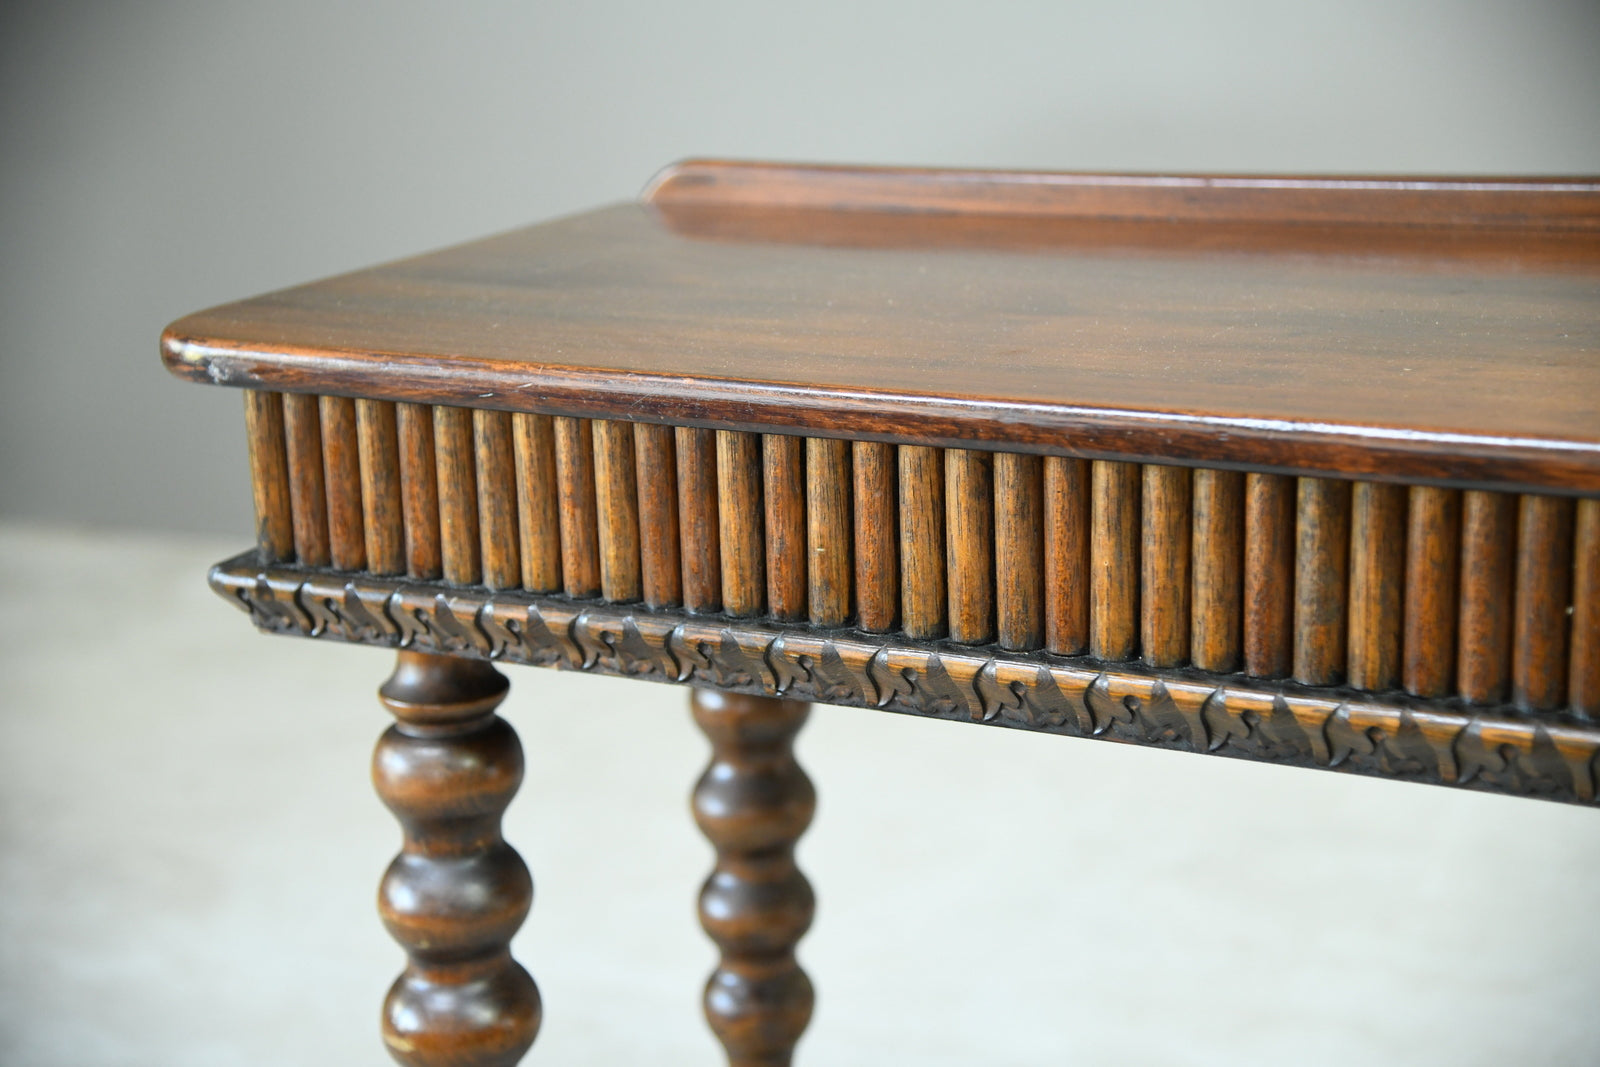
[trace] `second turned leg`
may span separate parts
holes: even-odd
[[[380,913],[389,932],[406,950],[409,962],[383,1004],[383,1038],[393,1057],[409,1067],[509,1067],[522,1058],[540,1027],[540,996],[529,974],[509,956],[509,941],[528,913],[533,887],[523,859],[501,838],[500,819],[523,778],[522,750],[513,729],[494,713],[507,691],[507,680],[486,662],[403,650],[394,673],[379,692],[383,703],[399,720],[382,736],[373,757],[373,777],[378,793],[403,826],[405,843],[383,878],[379,894]]]
[[[794,862],[794,844],[810,823],[816,805],[813,785],[793,757],[792,741],[809,713],[808,703],[695,689],[691,700],[695,720],[713,744],[712,760],[692,792],[696,822],[717,849],[716,867],[699,895],[701,924],[722,952],[719,964],[707,982],[704,997],[706,1018],[727,1052],[731,1067],[781,1067],[790,1063],[794,1047],[810,1019],[814,997],[811,983],[795,958],[794,948],[811,924],[815,905],[811,886]]]

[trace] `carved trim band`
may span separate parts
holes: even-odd
[[[1600,727],[1551,716],[1528,717],[1507,709],[1481,714],[1454,702],[1426,701],[1133,665],[887,637],[849,630],[700,615],[509,590],[502,591],[268,564],[253,550],[216,566],[209,577],[214,590],[248,613],[259,628],[273,632],[654,680],[1160,747],[1583,803],[1595,802]]]

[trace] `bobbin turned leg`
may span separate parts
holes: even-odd
[[[809,713],[808,703],[696,689],[691,699],[694,719],[712,742],[712,760],[693,791],[695,821],[717,849],[717,863],[699,898],[701,924],[721,950],[721,961],[708,980],[704,996],[706,1018],[727,1052],[731,1067],[779,1067],[790,1064],[793,1048],[810,1019],[814,998],[811,983],[795,959],[794,947],[810,926],[814,910],[813,889],[794,863],[794,844],[810,823],[816,803],[812,783],[794,759],[791,743]]]
[[[382,1023],[384,1041],[395,1059],[412,1067],[510,1067],[532,1044],[541,1019],[540,997],[532,979],[509,955],[509,940],[525,919],[532,900],[532,882],[522,858],[501,837],[500,819],[522,779],[524,758],[515,732],[493,712],[505,696],[509,682],[486,662],[403,651],[393,674],[380,690],[380,700],[399,719],[380,739],[373,757],[373,779],[379,796],[403,825],[404,844],[379,885],[379,910],[388,931],[407,951],[408,963],[385,999]]]

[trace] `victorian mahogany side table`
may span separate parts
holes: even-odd
[[[266,631],[396,648],[400,661],[379,696],[397,720],[378,743],[372,774],[405,839],[380,888],[381,916],[410,959],[384,1004],[383,1039],[400,1062],[433,1067],[515,1063],[539,1028],[539,993],[506,947],[530,906],[530,874],[498,828],[523,766],[516,734],[494,713],[508,687],[497,660],[687,684],[714,757],[692,794],[695,817],[718,851],[699,912],[722,957],[704,992],[709,1021],[735,1065],[786,1064],[811,1012],[812,987],[793,954],[813,915],[813,892],[792,858],[815,798],[790,746],[815,701],[1594,805],[1600,741],[1600,181],[1159,177],[860,169],[693,162],[667,169],[637,202],[198,313],[171,325],[161,342],[167,367],[182,378],[243,388],[258,531],[256,547],[212,569],[211,584]]]

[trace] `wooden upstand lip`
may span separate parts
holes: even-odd
[[[812,918],[813,892],[792,858],[815,796],[790,747],[813,701],[1593,804],[1600,749],[1600,180],[1581,179],[1373,179],[1120,176],[790,166],[702,161],[669,167],[636,204],[620,205],[199,313],[167,328],[162,355],[177,376],[245,389],[258,545],[212,570],[212,586],[266,631],[396,648],[401,663],[381,695],[397,719],[375,756],[374,781],[407,833],[380,897],[385,920],[410,960],[384,1008],[385,1041],[402,1063],[514,1064],[535,1039],[540,994],[506,949],[532,898],[527,871],[498,828],[522,772],[517,736],[494,713],[506,683],[490,663],[529,664],[686,684],[714,751],[693,807],[719,858],[701,896],[701,919],[723,955],[706,988],[706,1014],[734,1065],[787,1063],[811,1013],[812,985],[793,955]]]

